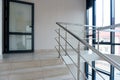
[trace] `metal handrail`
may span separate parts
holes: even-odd
[[[60,34],[60,29],[58,31],[57,30],[55,30],[57,34],[59,35],[58,40],[55,38],[57,42],[59,44],[59,50],[56,48],[59,54],[59,57],[61,57],[63,59],[63,57],[61,56],[61,54],[60,54],[61,51],[60,50],[60,46],[64,52],[66,53],[66,56],[68,56],[70,59],[74,64],[76,66],[77,69],[77,80],[80,80],[80,73],[83,75],[84,79],[88,80],[88,78],[85,76],[85,73],[82,72],[80,68],[80,57],[81,57],[81,59],[83,59],[86,62],[88,63],[88,65],[90,65],[91,68],[96,71],[97,74],[104,80],[106,80],[100,75],[100,73],[97,72],[97,70],[94,67],[93,68],[91,64],[89,64],[89,62],[87,62],[87,60],[83,56],[80,55],[80,44],[78,44],[78,50],[73,47],[67,40],[67,38],[66,38],[67,36],[66,34],[68,33],[65,31],[65,38]],[[65,46],[65,49],[62,47],[62,45],[60,44],[60,38],[62,38],[65,41],[65,44],[68,44],[77,53],[78,56],[77,55],[78,59],[77,59],[78,62],[77,62],[77,64],[74,62],[74,60],[71,58],[71,56],[67,53],[67,50]],[[70,71],[75,79],[75,77],[72,72]],[[67,67],[69,66],[66,63]],[[80,42],[77,42],[80,43]],[[69,69],[69,68],[68,68]],[[75,80],[76,80],[76,79]]]
[[[83,40],[76,35],[74,34],[70,31],[64,27],[58,22],[56,22],[57,25],[66,31],[79,41],[87,47],[91,49],[91,50],[103,59],[112,65],[119,70],[120,70],[120,65],[107,56],[103,55],[101,52],[94,48],[90,45],[84,40]],[[99,28],[97,29],[101,30],[101,28]],[[115,26],[118,27],[118,25]]]
[[[120,24],[116,24],[114,25],[107,26],[101,27],[99,27],[95,30],[99,30],[99,31],[107,29],[115,28],[120,27]]]
[[[103,54],[93,47],[87,43],[85,39],[83,38],[78,37],[78,36],[73,33],[71,33],[73,32],[69,30],[66,28],[70,26],[67,25],[71,25],[78,26],[78,25],[78,24],[75,25],[71,23],[72,24],[68,23],[70,24],[64,23],[60,23],[58,22],[55,24],[59,25],[60,28],[57,30],[59,31],[55,30],[59,37],[57,38],[59,39],[55,38],[58,44],[58,49],[55,47],[59,54],[59,58],[62,58],[65,63],[72,74],[75,80],[81,80],[80,77],[80,73],[82,74],[84,79],[87,80],[88,80],[88,78],[85,74],[85,73],[82,72],[80,68],[80,56],[81,58],[81,59],[85,61],[99,76],[104,80],[106,79],[104,78],[103,77],[96,68],[92,66],[89,62],[89,61],[86,60],[80,53],[81,53],[79,48],[79,46],[77,51],[77,49],[73,47],[74,46],[70,44],[72,43],[68,43],[70,42],[66,40],[70,38],[67,38],[67,34],[71,34],[69,35],[74,36],[72,37],[80,42],[77,43],[81,43],[85,45],[84,46],[90,49],[101,58],[103,59],[112,65],[119,70],[120,70],[120,66],[119,63],[116,62],[111,58],[110,57]],[[65,51],[65,56],[69,56],[67,57],[70,58],[70,59],[73,63],[74,65],[77,69],[77,74],[76,78],[77,77],[76,79],[75,76],[74,75],[65,61],[63,57],[63,55],[61,55],[61,51],[62,49],[64,53]],[[76,60],[78,61],[77,64],[75,63],[73,58],[71,57],[67,51],[67,45],[69,45],[72,49],[72,50],[76,52],[74,53],[78,53],[77,56],[78,59]],[[63,45],[63,43],[61,46],[61,38],[65,41],[65,45],[64,43],[65,48],[64,50]],[[60,35],[64,33],[62,32],[61,34],[61,28],[65,31],[64,36],[63,38],[63,35]],[[81,26],[83,25],[79,25],[80,26]],[[98,31],[99,33],[99,30]],[[99,46],[99,43],[98,44]],[[99,47],[98,48],[99,50]]]
[[[85,75],[80,69],[79,67],[74,61],[68,53],[63,47],[60,43],[60,46],[62,49],[67,55],[73,63],[75,66],[75,67],[79,68],[78,69],[82,74],[86,80],[88,80],[88,79]],[[75,80],[77,80],[72,72],[69,68],[67,64],[61,55],[60,53],[60,55],[62,59],[65,63],[72,74]],[[72,48],[72,49],[76,51],[77,53],[77,50],[75,50],[76,49],[72,47],[69,42],[67,42]],[[59,41],[56,39],[55,39],[57,42],[59,45]],[[59,53],[59,50],[55,47],[58,53]],[[64,39],[62,36],[61,37]],[[88,64],[89,64],[89,63],[88,62]],[[96,69],[96,71],[97,71],[97,70]]]
[[[83,76],[85,76],[84,73],[82,73],[82,71],[78,68],[80,67],[75,64],[77,63],[75,63],[67,52],[62,46],[57,39],[55,37],[55,41],[56,40],[58,44],[60,44],[60,46],[62,49],[67,55],[73,63],[79,70],[81,72]],[[96,71],[97,74],[104,80],[105,80],[100,73],[98,73],[96,69],[93,67],[92,66],[92,65],[88,62],[87,61],[83,56],[79,55],[78,58],[81,57],[93,70]],[[79,54],[81,52],[79,52],[66,40],[63,36],[59,34],[60,33],[55,30],[56,33],[69,45],[75,52]],[[87,80],[87,77],[85,77],[86,79]],[[57,51],[58,51],[58,50],[57,49]],[[79,77],[79,76],[78,75],[78,77]]]
[[[109,29],[113,28],[120,27],[120,24],[111,25],[107,26],[102,26],[104,27],[98,26],[88,25],[84,25],[72,23],[61,22],[57,22],[57,23],[67,25],[82,26],[89,27],[95,27],[97,31],[98,30],[102,30]]]
[[[62,22],[58,22],[56,23],[67,25],[79,26],[92,27],[96,27],[96,26],[90,25],[84,25],[73,23]],[[97,26],[97,27],[101,27],[99,26]]]
[[[71,73],[74,79],[75,80],[77,80],[69,67],[63,57],[61,57],[64,62]],[[55,47],[58,53],[59,53],[59,50]],[[62,56],[61,53],[60,56]]]

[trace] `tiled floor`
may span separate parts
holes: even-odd
[[[21,53],[9,54],[5,54],[2,60],[0,60],[0,80],[73,80],[71,74],[70,76],[69,72],[66,67],[63,63],[58,57],[57,59],[58,54],[56,53],[49,53],[45,52],[47,53]]]

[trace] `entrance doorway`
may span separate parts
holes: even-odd
[[[33,52],[34,50],[34,5],[35,4],[21,1],[6,0],[4,3],[4,13],[7,15],[4,15],[4,51],[5,53],[16,52]],[[5,7],[6,6],[8,7]]]

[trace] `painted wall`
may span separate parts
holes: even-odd
[[[2,0],[0,0],[0,59],[2,55]]]
[[[56,41],[54,39],[56,36],[56,32],[55,34],[54,30],[59,27],[56,24],[56,22],[66,22],[75,23],[84,24],[85,22],[85,0],[22,0],[25,1],[31,2],[35,3],[35,50],[48,49],[54,49],[55,45],[56,45]],[[84,29],[84,27],[82,27],[81,30],[82,32]],[[82,38],[84,35],[85,34],[81,34]]]

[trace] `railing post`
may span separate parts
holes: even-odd
[[[59,35],[58,33],[58,37],[59,45],[58,43],[59,47],[59,53],[58,58],[60,58],[60,52],[61,54],[60,47],[60,27],[58,30]]]
[[[78,40],[78,60],[77,58],[78,62],[76,63],[78,63],[77,72],[77,80],[80,80],[80,42]]]
[[[98,42],[97,43],[98,47],[97,48],[99,52],[99,29],[98,31]]]
[[[66,39],[65,44],[65,50],[66,52],[65,57],[67,54],[67,31],[65,31],[65,41]],[[67,26],[66,24],[66,28],[67,30]]]

